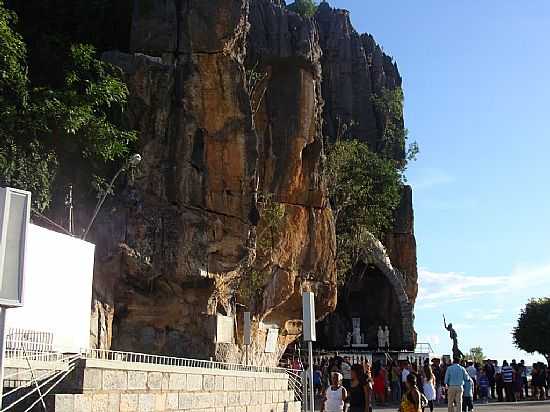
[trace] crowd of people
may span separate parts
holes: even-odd
[[[401,412],[433,411],[436,404],[447,404],[450,412],[468,412],[473,410],[475,402],[487,403],[491,400],[498,402],[513,402],[530,399],[541,400],[547,399],[550,388],[550,369],[540,362],[527,368],[524,361],[510,363],[503,361],[501,366],[496,360],[487,360],[481,363],[467,361],[434,359],[425,361],[422,365],[405,361],[386,363],[376,362],[372,365],[367,361],[361,364],[351,364],[349,358],[336,356],[314,366],[314,382],[315,392],[323,401],[322,411],[329,412],[371,412],[376,404],[382,406],[388,403],[399,404]]]

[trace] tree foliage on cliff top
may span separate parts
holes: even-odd
[[[520,349],[532,354],[536,352],[541,353],[550,365],[550,298],[543,298],[541,299],[534,299],[530,300],[520,314],[517,325],[513,331],[513,339],[516,346]]]
[[[89,45],[73,45],[68,52],[67,65],[62,70],[64,74],[64,84],[58,88],[33,86],[29,80],[25,44],[22,38],[14,29],[17,17],[14,13],[6,9],[0,0],[0,138],[3,143],[0,149],[0,185],[8,185],[33,191],[33,207],[41,212],[48,207],[56,176],[61,169],[68,174],[77,173],[89,183],[95,174],[101,175],[109,165],[127,154],[131,144],[136,138],[136,133],[121,126],[120,116],[128,98],[128,89],[121,79],[120,71],[113,66],[99,60],[93,47]]]
[[[400,200],[400,194],[403,181],[403,176],[395,161],[379,155],[370,150],[366,143],[353,140],[339,140],[329,147],[326,165],[326,177],[331,204],[335,218],[337,239],[337,267],[340,280],[351,270],[356,263],[368,232],[378,237],[391,228],[393,220],[393,213]]]
[[[311,0],[297,0],[293,3],[288,5],[287,8],[295,13],[299,14],[303,17],[309,18],[314,16],[317,10],[318,5],[315,1]]]

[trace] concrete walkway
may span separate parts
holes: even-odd
[[[505,403],[475,404],[474,412],[550,412],[550,401],[530,401],[528,402]],[[376,407],[373,411],[397,411],[398,407],[396,404],[392,406],[380,407]],[[434,410],[440,412],[447,411],[447,405],[438,405]],[[425,410],[429,412],[429,408]],[[320,409],[316,409],[318,412]]]

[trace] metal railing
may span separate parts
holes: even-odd
[[[304,375],[302,371],[290,369],[286,370],[288,377],[288,389],[294,392],[294,400],[297,401],[302,402],[303,398],[304,381],[303,380]]]
[[[430,354],[434,353],[430,343],[417,343],[415,348],[414,353],[421,354]]]
[[[19,328],[10,328],[6,335],[6,349],[23,349],[29,351],[53,351],[53,333]]]
[[[209,369],[217,369],[231,371],[255,372],[274,373],[287,373],[286,369],[278,367],[259,366],[229,363],[196,359],[184,358],[150,354],[99,349],[87,349],[82,351],[82,356],[87,359],[94,359],[147,364],[168,366],[198,368]]]

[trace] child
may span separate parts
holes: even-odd
[[[464,384],[463,402],[462,411],[465,412],[469,412],[473,411],[473,382],[469,375],[467,380]]]
[[[489,380],[484,369],[481,369],[480,373],[479,384],[480,393],[480,397],[483,403],[487,404],[488,400],[490,384]]]

